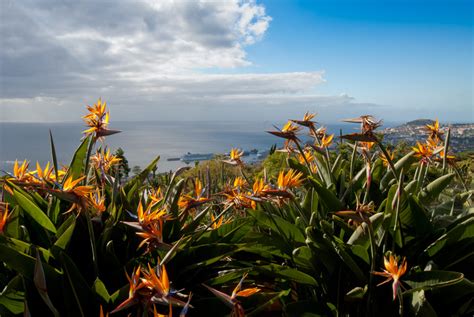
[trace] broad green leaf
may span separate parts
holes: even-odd
[[[156,166],[161,156],[157,156],[150,164],[137,175],[127,182],[124,186],[126,192],[128,192],[133,188],[138,188],[145,180]]]
[[[86,316],[85,312],[89,311],[91,307],[92,299],[90,295],[91,289],[75,264],[69,256],[64,252],[60,252],[60,260],[64,270],[65,279],[66,279],[73,294],[76,304],[76,308],[82,316]]]
[[[274,214],[270,216],[267,213],[260,211],[249,210],[248,213],[257,220],[260,225],[266,227],[271,228],[274,232],[278,234],[283,235],[282,237],[288,241],[293,241],[305,244],[305,238],[303,234],[299,228],[293,224],[278,216]]]
[[[301,246],[303,247],[296,248],[293,252],[293,259],[296,265],[308,271],[309,270],[314,270],[314,266],[313,264],[317,260],[315,254],[310,247],[306,246]]]
[[[315,161],[317,166],[317,168],[321,175],[327,187],[331,187],[332,183],[333,184],[331,171],[329,169],[327,165],[327,162],[326,157],[319,153],[315,152],[314,155],[316,159]]]
[[[34,271],[34,276],[33,280],[37,290],[43,300],[48,307],[50,309],[54,316],[58,317],[59,313],[53,304],[49,296],[47,286],[46,279],[41,259],[39,255],[39,250],[36,253],[36,261]]]
[[[295,159],[291,157],[288,157],[287,159],[287,163],[290,168],[302,173],[304,176],[308,176],[308,169],[306,165],[302,164]]]
[[[34,246],[30,243],[17,239],[9,237],[4,237],[0,236],[0,243],[4,243],[4,245],[8,246],[14,249],[19,252],[21,252],[27,254],[31,251],[32,247],[36,248],[41,254],[43,258],[48,262],[51,257],[52,256],[50,251],[44,248],[38,246]]]
[[[0,294],[0,315],[8,316],[7,311],[10,313],[16,315],[23,313],[24,309],[25,293],[23,287],[23,283],[21,275],[17,275],[12,279],[9,282]],[[6,311],[2,311],[5,309]]]
[[[72,223],[76,221],[76,215],[72,214],[70,216],[65,219],[57,229],[56,236],[56,238],[58,238],[69,228]]]
[[[416,161],[416,158],[412,155],[416,154],[412,151],[407,154],[398,160],[394,165],[397,175],[399,174],[402,169],[407,170],[409,165]],[[380,189],[383,190],[388,186],[390,181],[394,178],[392,171],[388,170],[387,170],[380,183]]]
[[[98,278],[96,278],[92,287],[92,288],[95,293],[104,303],[108,303],[110,300],[111,296],[110,296],[104,283]]]
[[[351,236],[347,242],[347,244],[352,245],[361,245],[368,246],[369,242],[369,231],[367,223],[364,222],[358,226]],[[384,215],[383,213],[377,213],[369,217],[372,224],[373,231],[376,232],[383,221]]]
[[[36,262],[36,259],[22,252],[16,250],[1,243],[0,244],[0,262],[4,262],[9,268],[15,271],[32,280],[33,280],[34,276],[34,270]],[[43,268],[47,279],[49,282],[50,280],[52,285],[58,285],[60,279],[62,274],[48,264],[43,264]]]
[[[434,199],[437,199],[439,195],[451,182],[454,178],[456,174],[454,173],[449,173],[451,174],[444,175],[438,178],[430,183],[424,188],[420,194],[420,200],[424,202],[428,202]]]
[[[312,177],[309,177],[310,182],[312,186],[317,192],[320,197],[319,202],[323,204],[327,207],[328,211],[338,211],[342,209],[343,207],[341,202],[332,191],[331,191],[322,185],[319,181]]]
[[[364,287],[356,287],[346,293],[345,298],[346,301],[362,300],[364,297],[366,293],[368,288],[366,284]]]
[[[405,191],[406,192],[410,194],[414,194],[417,187],[417,180],[413,180],[409,182],[408,182],[405,187],[404,189]]]
[[[13,190],[14,196],[17,202],[26,213],[36,222],[44,228],[56,234],[56,229],[54,225],[44,212],[35,204],[18,190]]]
[[[259,233],[249,233],[246,237],[245,241],[248,242],[240,250],[253,253],[262,257],[268,260],[275,260],[279,258],[284,259],[291,259],[290,255],[285,253],[287,246],[283,240],[277,239],[271,239],[266,235]]]
[[[11,237],[16,238],[20,238],[20,209],[17,205],[9,210],[9,215],[8,220],[6,226],[4,230],[5,235]]]
[[[250,317],[253,316],[258,316],[257,314],[265,310],[265,308],[280,300],[283,297],[285,297],[289,295],[291,291],[291,289],[287,289],[289,290],[285,290],[281,291],[274,296],[269,299],[265,300],[262,304],[246,315]]]
[[[249,217],[246,218],[236,219],[228,223],[224,223],[218,228],[213,230],[209,230],[195,241],[200,244],[213,243],[240,243],[244,237],[247,238],[252,239],[252,233],[248,234],[253,228],[250,224],[252,219]]]
[[[189,224],[185,228],[181,230],[182,234],[186,234],[193,233],[198,226],[202,225],[204,217],[207,215],[210,209],[210,207],[206,207],[195,216]]]
[[[61,200],[55,197],[51,199],[49,204],[48,207],[48,212],[47,214],[48,216],[54,224],[58,224],[58,220],[61,210]]]
[[[249,268],[242,268],[240,269],[234,269],[227,273],[218,276],[207,281],[206,282],[207,285],[215,286],[224,284],[229,283],[233,283],[235,284],[239,282],[239,281],[245,273],[249,272]]]
[[[111,296],[110,294],[110,302],[112,306],[118,306],[121,302],[127,298],[128,298],[129,289],[129,285],[128,283],[122,287],[114,292]]]
[[[69,243],[74,232],[75,226],[76,224],[75,217],[71,217],[72,221],[71,220],[70,224],[58,238],[54,244],[55,246],[60,248],[64,250],[66,249]]]
[[[451,253],[456,251],[456,248],[452,248],[457,245],[459,246],[464,245],[473,245],[474,237],[474,217],[469,217],[469,218],[460,223],[444,234],[431,244],[423,252],[430,257],[434,256],[441,252],[444,253]]]
[[[472,306],[474,299],[474,283],[465,278],[458,283],[457,283],[446,286],[433,288],[429,291],[430,301],[435,308],[443,310],[438,314],[443,315],[454,314],[458,316],[470,316],[474,310],[474,306]]]
[[[270,264],[268,265],[258,266],[254,267],[254,270],[259,272],[262,274],[268,274],[272,276],[278,277],[292,281],[297,283],[309,285],[316,286],[318,285],[317,281],[311,276],[303,272],[293,268],[287,266],[283,266],[276,264]]]
[[[405,232],[406,236],[406,240],[413,238],[426,236],[428,234],[432,233],[433,228],[424,208],[416,197],[410,195],[408,198],[409,205],[400,213],[400,219],[402,226],[402,228]]]
[[[357,264],[349,253],[344,249],[345,247],[344,245],[340,245],[337,241],[333,241],[332,242],[334,249],[339,256],[342,261],[349,269],[360,282],[366,282],[366,277],[361,269]]]
[[[170,213],[177,217],[179,213],[178,201],[179,201],[180,196],[185,184],[185,180],[183,179],[176,182],[177,183],[171,186],[173,186],[170,192],[170,193],[169,197],[167,201],[170,207],[169,206]]]
[[[422,271],[413,273],[406,277],[401,280],[407,284],[411,287],[411,291],[424,289],[425,290],[452,285],[461,282],[465,276],[461,273],[457,272],[434,270],[432,271]]]
[[[422,288],[421,290],[406,292],[403,296],[403,301],[405,309],[407,309],[409,313],[409,316],[424,316],[435,317],[437,316],[436,312],[430,304],[426,297],[425,292]]]
[[[87,136],[89,137],[84,138],[80,145],[76,150],[74,154],[71,162],[68,169],[67,173],[63,179],[64,181],[70,177],[74,180],[80,177],[84,174],[85,170],[85,162],[87,157],[87,153],[91,142],[92,142],[92,136]]]

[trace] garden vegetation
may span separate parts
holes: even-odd
[[[240,149],[231,149],[230,155],[196,167],[179,169],[173,174],[155,174],[158,158],[132,178],[127,178],[128,166],[123,164],[123,150],[116,156],[106,147],[106,138],[118,132],[109,128],[109,114],[105,102],[99,100],[83,117],[87,126],[81,143],[67,166],[58,166],[53,138],[51,134],[51,164],[32,166],[29,161],[15,162],[13,172],[1,177],[0,228],[0,316],[7,316],[400,316],[463,316],[473,314],[474,221],[472,203],[472,173],[449,150],[449,130],[440,129],[438,122],[426,126],[426,141],[406,151],[396,148],[388,149],[376,130],[382,123],[369,115],[346,120],[360,125],[360,132],[336,138],[314,121],[314,114],[305,114],[302,120],[290,120],[282,128],[268,132],[286,141],[259,166],[245,166]],[[302,142],[303,135],[311,141]]]

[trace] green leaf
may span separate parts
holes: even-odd
[[[451,253],[457,250],[456,245],[461,246],[461,245],[468,246],[473,244],[474,234],[474,217],[470,217],[457,225],[450,230],[428,246],[424,251],[427,256],[432,257],[442,253]]]
[[[75,226],[76,224],[75,217],[68,218],[73,220],[69,222],[71,223],[70,224],[58,238],[54,244],[54,246],[58,247],[64,250],[66,249],[69,243],[74,232]]]
[[[59,178],[59,172],[57,160],[56,152],[52,134],[51,130],[49,130],[50,140],[51,149],[53,166],[54,168],[56,180],[60,179]]]
[[[308,178],[312,186],[317,192],[320,197],[319,201],[327,207],[328,211],[337,211],[342,210],[343,207],[341,202],[334,193],[322,185],[319,181],[312,177]]]
[[[413,196],[409,196],[408,199],[409,205],[400,214],[400,220],[403,228],[409,236],[406,240],[409,238],[423,237],[431,233],[433,229],[432,225],[427,215],[423,206],[422,206],[417,198]]]
[[[449,173],[451,174],[444,175],[438,178],[427,185],[422,191],[420,195],[420,200],[424,202],[427,202],[434,199],[438,198],[439,194],[449,185],[454,178],[456,174],[454,173]]]
[[[474,307],[472,304],[474,300],[474,283],[465,278],[461,282],[446,286],[434,288],[429,291],[429,298],[432,305],[438,310],[442,310],[438,313],[442,315],[470,316],[474,311]]]
[[[361,282],[366,282],[366,277],[361,269],[357,264],[349,253],[344,249],[344,245],[342,245],[335,241],[332,241],[332,242],[334,249],[339,256],[343,263],[347,266],[357,279]]]
[[[208,206],[198,213],[186,227],[181,230],[182,234],[184,234],[193,233],[198,226],[202,225],[202,221],[204,218],[208,213],[210,209],[210,207]]]
[[[410,315],[408,316],[427,316],[431,317],[431,316],[435,317],[437,316],[436,312],[430,304],[427,299],[424,290],[413,291],[407,292],[403,295],[403,299],[404,307],[408,308]]]
[[[260,211],[249,210],[248,213],[257,220],[260,225],[272,229],[276,233],[284,236],[281,237],[287,241],[291,241],[298,242],[304,244],[305,242],[305,238],[303,234],[299,228],[291,223],[280,217],[274,214],[270,216],[264,212]]]
[[[138,188],[145,180],[155,167],[157,164],[161,156],[157,156],[148,166],[137,175],[126,183],[124,187],[126,192],[130,191],[133,188]]]
[[[20,209],[17,205],[11,209],[9,217],[5,228],[4,229],[4,234],[7,236],[16,238],[20,238]]]
[[[309,270],[314,270],[314,268],[313,264],[317,260],[315,252],[313,252],[311,248],[307,246],[303,246],[293,250],[293,259],[296,265],[308,271]]]
[[[404,191],[410,194],[414,194],[416,189],[417,189],[417,183],[418,183],[416,179],[407,183],[404,189]]]
[[[270,265],[258,266],[254,267],[255,270],[261,273],[282,278],[288,280],[301,284],[316,286],[318,285],[317,281],[311,276],[305,273],[293,268],[287,266],[283,266],[275,264],[268,264]]]
[[[302,164],[295,159],[296,158],[288,157],[287,159],[287,163],[290,168],[302,173],[305,176],[309,175],[308,174],[308,170],[307,166]]]
[[[401,280],[412,288],[410,291],[419,290],[423,289],[424,290],[448,286],[461,282],[465,276],[461,273],[457,272],[435,270],[431,271],[422,271],[413,273]]]
[[[0,243],[3,243],[8,246],[18,251],[23,253],[28,254],[33,246],[32,244],[21,240],[9,237],[4,237],[0,236]],[[48,250],[44,248],[38,246],[34,246],[41,254],[46,261],[48,261],[51,257],[51,252]]]
[[[58,219],[61,211],[61,200],[56,197],[55,197],[51,199],[49,204],[48,206],[48,210],[47,214],[48,216],[54,224],[57,224],[58,223]]]
[[[36,259],[28,255],[18,251],[1,243],[0,244],[0,262],[4,262],[9,268],[15,271],[32,280],[33,280],[34,276],[34,270],[36,262]],[[58,285],[59,282],[62,276],[63,275],[49,265],[45,263],[43,267],[47,280],[51,282],[52,285]]]
[[[241,249],[241,250],[252,253],[258,255],[267,259],[291,259],[291,255],[284,253],[287,247],[283,240],[279,239],[269,239],[267,235],[260,233],[254,232],[256,233],[251,232],[247,234],[245,241],[247,242]]]
[[[23,289],[23,283],[21,275],[17,275],[9,282],[0,294],[0,314],[7,316],[9,315],[2,309],[5,309],[12,314],[17,315],[23,313],[24,309],[25,293]]]
[[[347,244],[352,245],[358,245],[369,246],[369,232],[367,223],[363,222],[362,224],[358,226],[351,236],[347,242]],[[369,217],[372,224],[373,230],[375,233],[379,227],[382,223],[384,218],[384,213],[377,213]]]
[[[55,317],[59,316],[59,312],[57,310],[54,306],[49,296],[47,287],[45,274],[44,272],[42,263],[39,254],[39,250],[36,253],[36,262],[34,270],[34,278],[33,280],[37,290],[43,300],[48,307],[52,312]]]
[[[110,297],[110,302],[112,306],[118,306],[120,303],[121,302],[127,298],[128,298],[129,289],[129,285],[128,283],[113,293]]]
[[[81,316],[86,316],[84,310],[89,310],[92,305],[91,305],[90,288],[89,286],[72,260],[65,252],[60,252],[60,260],[64,270],[64,274],[67,281],[74,296],[76,303],[78,309]]]
[[[26,211],[31,218],[40,225],[47,230],[52,231],[50,232],[56,233],[56,229],[54,225],[44,212],[35,204],[18,190],[13,190],[14,195],[13,195],[15,199],[22,209]]]
[[[166,200],[169,204],[169,209],[171,214],[172,214],[176,217],[178,217],[179,212],[179,208],[178,203],[180,196],[185,184],[185,180],[181,179],[174,185],[169,185],[173,187],[170,191],[170,195],[169,195],[167,200]]]
[[[368,288],[366,284],[364,287],[356,287],[349,291],[345,296],[345,300],[347,301],[362,300],[367,292]]]
[[[250,317],[253,316],[257,316],[256,314],[261,312],[264,311],[265,308],[271,305],[282,298],[283,297],[285,297],[289,295],[291,291],[291,289],[287,289],[289,290],[285,290],[281,291],[271,298],[267,300],[262,304],[246,315]]]
[[[325,183],[327,187],[329,187],[333,184],[331,171],[330,171],[328,166],[326,157],[321,154],[315,151],[314,155],[316,159],[315,161],[317,166],[317,168]]]
[[[98,297],[105,303],[109,303],[111,296],[110,296],[104,283],[98,278],[96,278],[92,287],[93,290]]]
[[[397,175],[399,175],[399,174],[402,169],[407,170],[409,165],[416,161],[416,158],[413,156],[414,154],[413,150],[398,160],[394,165]],[[392,171],[388,170],[387,171],[380,182],[380,189],[382,190],[386,189],[390,182],[394,177]]]
[[[74,154],[71,162],[68,169],[67,173],[63,179],[64,181],[70,177],[74,180],[80,177],[84,174],[85,170],[85,163],[89,146],[92,141],[92,136],[87,136],[89,137],[84,138],[81,144],[76,150]]]

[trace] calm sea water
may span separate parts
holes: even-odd
[[[155,156],[162,156],[158,165],[158,171],[170,171],[186,164],[178,161],[167,162],[167,158],[179,157],[188,152],[195,153],[227,153],[233,146],[246,150],[256,149],[261,150],[269,149],[273,144],[282,145],[281,139],[264,132],[273,129],[272,122],[167,122],[113,122],[109,128],[122,130],[121,133],[110,136],[105,139],[105,144],[113,151],[119,147],[123,149],[131,167],[138,165],[144,168]],[[84,125],[79,123],[0,123],[0,170],[11,171],[15,159],[21,160],[26,159],[33,163],[38,161],[42,164],[51,160],[51,155],[48,130],[52,131],[58,158],[59,164],[69,164],[71,158],[81,139]],[[329,132],[339,134],[339,129],[343,129],[343,133],[352,133],[358,129],[358,125],[344,124],[335,124],[327,126]]]

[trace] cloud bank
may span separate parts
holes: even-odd
[[[351,105],[358,107],[348,95],[322,96],[316,94],[316,86],[324,82],[323,71],[258,74],[234,72],[252,64],[246,57],[246,48],[262,40],[271,23],[271,17],[266,14],[264,6],[251,0],[233,1],[154,1],[150,0],[110,1],[66,1],[60,0],[30,1],[2,1],[0,29],[0,121],[49,121],[76,120],[84,111],[84,106],[94,102],[100,95],[112,105],[113,116],[119,120],[184,119],[216,119],[220,117],[243,119],[242,110],[256,111],[257,117],[270,109],[282,112],[286,108],[311,107],[317,105],[322,107]]]

